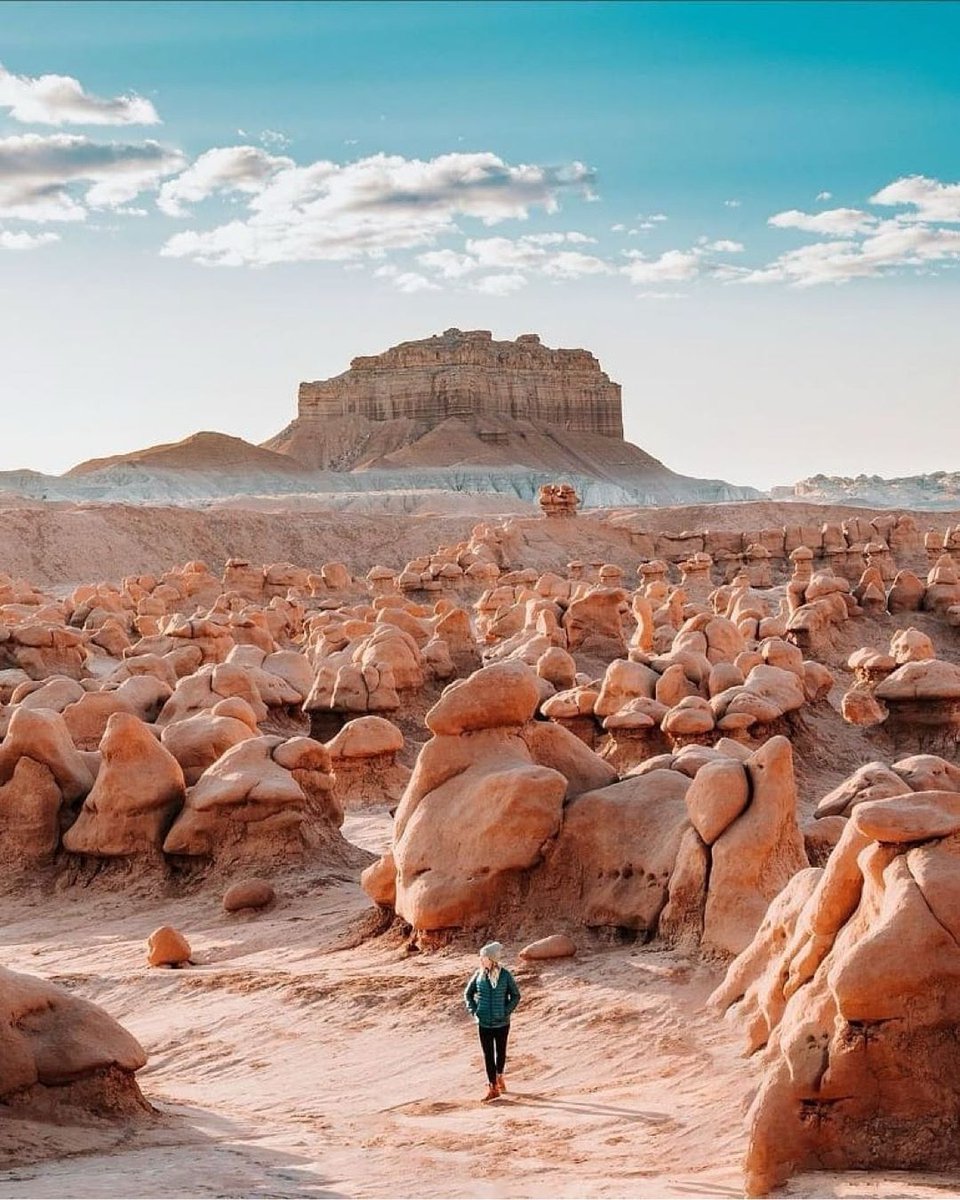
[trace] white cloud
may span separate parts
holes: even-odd
[[[611,273],[611,267],[603,260],[595,256],[576,251],[563,251],[549,257],[542,266],[543,273],[553,278],[562,279],[573,279],[585,276]]]
[[[779,228],[789,228],[824,235],[846,236],[851,234],[865,232],[877,222],[877,218],[858,209],[846,208],[837,208],[823,211],[814,215],[797,210],[789,210],[775,214],[768,219],[768,225]]]
[[[157,200],[158,207],[168,215],[180,217],[188,215],[184,205],[201,201],[217,193],[243,193],[255,195],[261,192],[266,182],[280,170],[294,166],[293,160],[285,157],[275,157],[254,146],[239,146],[214,148],[202,154],[181,174],[163,184]]]
[[[870,203],[886,206],[909,206],[915,209],[913,213],[903,219],[921,221],[940,221],[948,223],[960,222],[960,183],[945,184],[925,176],[915,175],[898,179],[871,196]]]
[[[78,80],[72,77],[51,74],[34,77],[14,75],[0,64],[0,108],[8,108],[10,117],[22,123],[60,126],[65,124],[98,126],[109,125],[152,125],[160,123],[160,118],[150,100],[133,94],[106,99],[85,92]]]
[[[475,281],[471,286],[475,291],[494,296],[506,296],[518,290],[527,284],[527,278],[518,272],[489,275]]]
[[[390,279],[395,287],[402,292],[410,294],[427,290],[440,290],[437,284],[422,274],[415,272],[405,272],[391,264],[387,264],[374,271],[374,275]]]
[[[426,252],[418,256],[417,261],[422,265],[434,271],[445,278],[450,279],[460,278],[476,270],[479,265],[478,260],[470,255],[462,254],[449,249]]]
[[[54,233],[31,234],[27,232],[13,232],[4,230],[0,232],[0,249],[19,251],[31,250],[60,240],[59,235]]]
[[[648,259],[635,252],[631,254],[632,261],[620,268],[621,272],[635,284],[654,284],[688,282],[698,277],[701,269],[702,250],[692,249],[688,251],[673,250],[667,251],[655,259]]]
[[[637,221],[646,222],[649,227],[659,223],[668,221],[668,216],[661,212],[649,214],[637,213]]]
[[[815,197],[816,201],[828,201],[833,198],[833,194],[830,191],[824,190],[818,193]]]
[[[739,253],[743,252],[745,248],[742,243],[728,239],[720,239],[715,241],[706,243],[706,249],[720,253]]]
[[[784,254],[765,267],[755,270],[743,269],[729,272],[726,277],[730,281],[749,283],[784,282],[797,287],[807,287],[825,283],[845,283],[853,279],[881,276],[905,268],[922,268],[931,264],[960,261],[960,231],[892,221],[883,222],[861,241],[850,240],[814,243]]]
[[[739,208],[742,204],[742,200],[735,198],[724,200],[724,206],[731,208]]]
[[[565,244],[595,244],[597,239],[576,231],[568,232],[548,232],[539,234],[525,235],[525,240],[531,244],[536,245],[547,246]]]
[[[555,279],[574,279],[589,275],[610,273],[612,269],[608,263],[599,257],[575,250],[557,248],[571,244],[578,245],[595,241],[581,234],[559,232],[527,235],[514,239],[503,237],[466,239],[464,254],[452,250],[428,251],[418,256],[417,262],[447,279],[457,279],[482,270],[497,270],[515,274],[533,272]]]
[[[261,132],[259,140],[263,146],[281,150],[286,149],[291,145],[291,139],[286,135],[279,131],[267,129]]]
[[[118,209],[145,191],[158,185],[162,178],[184,168],[184,160],[178,152],[151,141],[136,144],[92,142],[84,136],[60,134],[48,135],[27,134],[0,139],[0,217],[42,222],[84,221],[90,208]]]
[[[580,162],[558,168],[527,164],[510,165],[492,153],[450,153],[427,161],[380,154],[345,164],[322,162],[284,168],[269,178],[249,202],[249,216],[208,230],[179,233],[167,242],[161,253],[219,265],[265,265],[284,261],[341,260],[430,245],[442,235],[457,232],[456,218],[469,216],[491,226],[507,219],[525,219],[533,207],[555,212],[564,193],[589,197],[594,174]]]

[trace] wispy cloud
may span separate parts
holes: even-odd
[[[403,271],[393,264],[385,264],[374,271],[376,276],[390,279],[394,286],[402,292],[410,294],[422,291],[428,291],[439,290],[438,285],[427,277],[417,272]]]
[[[528,281],[526,276],[517,272],[488,275],[475,281],[472,285],[473,290],[485,294],[495,296],[505,296],[517,291],[525,286]]]
[[[50,74],[34,77],[13,74],[0,64],[0,109],[6,108],[13,119],[25,124],[106,126],[129,125],[155,125],[161,121],[153,105],[149,100],[134,94],[105,99],[86,92],[78,80],[69,76]]]
[[[703,253],[699,248],[688,250],[670,250],[653,259],[647,258],[637,252],[631,252],[631,261],[621,268],[621,272],[633,283],[640,285],[689,282],[700,276]]]
[[[825,235],[833,235],[842,236],[866,231],[877,222],[878,218],[861,210],[849,208],[836,208],[812,214],[796,210],[789,210],[775,214],[768,219],[768,225],[779,228],[793,229]]]
[[[0,216],[36,222],[69,222],[85,220],[90,209],[117,209],[158,184],[163,177],[183,168],[184,160],[180,154],[154,141],[139,143],[96,143],[83,136],[62,134],[44,135],[27,134],[0,139]]]
[[[576,231],[526,235],[518,238],[496,237],[466,239],[463,252],[448,249],[424,252],[417,257],[418,264],[430,270],[440,277],[452,281],[471,277],[469,285],[473,289],[500,295],[517,288],[516,277],[535,274],[556,280],[572,280],[586,276],[612,273],[612,266],[601,257],[568,247],[595,243],[595,239]],[[490,276],[480,279],[475,276],[485,271],[498,272],[495,283],[489,287],[485,285]]]
[[[899,178],[870,197],[870,203],[885,206],[911,206],[915,211],[903,218],[909,220],[953,223],[960,222],[960,183],[948,184],[920,175]]]
[[[269,176],[250,198],[248,216],[206,231],[195,230],[174,235],[163,248],[163,254],[218,265],[267,265],[281,261],[342,260],[431,245],[442,235],[457,232],[456,220],[467,216],[490,226],[509,219],[524,219],[536,208],[554,214],[564,194],[592,195],[593,171],[577,161],[562,168],[529,164],[510,165],[493,153],[444,154],[428,161],[381,154],[344,164],[322,161],[305,166],[288,166]]]
[[[850,240],[814,243],[786,253],[765,267],[754,270],[742,270],[729,276],[732,280],[747,283],[769,283],[784,282],[801,288],[824,283],[845,283],[854,279],[881,276],[905,267],[922,268],[935,264],[960,260],[960,231],[912,224],[907,226],[893,219],[882,224],[861,241]]]
[[[160,190],[157,202],[159,208],[168,215],[183,217],[189,215],[187,205],[197,203],[217,193],[243,193],[255,196],[262,191],[267,181],[280,171],[295,165],[291,158],[273,156],[253,145],[214,148],[199,156],[185,171],[164,183]]]
[[[32,234],[28,232],[16,232],[4,230],[0,232],[0,249],[16,251],[29,251],[59,241],[59,234],[49,233]]]

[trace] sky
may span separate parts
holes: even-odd
[[[625,435],[678,472],[765,488],[817,474],[896,476],[960,468],[960,73],[960,3],[443,3],[7,3],[0,13],[0,468],[63,472],[75,463],[215,429],[259,443],[295,416],[297,382],[341,373],[353,357],[454,327],[491,329],[498,339],[536,331],[549,346],[585,346],[623,388]]]

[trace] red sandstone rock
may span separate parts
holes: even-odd
[[[149,966],[181,966],[190,962],[192,951],[189,943],[182,933],[172,926],[164,925],[155,930],[148,938],[147,949],[147,961]]]
[[[223,908],[228,912],[262,909],[273,903],[276,897],[275,889],[270,882],[262,879],[252,878],[239,881],[228,888],[223,898]]]
[[[64,848],[74,853],[102,856],[125,856],[158,851],[171,821],[183,805],[185,790],[183,773],[175,758],[160,744],[146,725],[132,714],[116,713],[110,717],[100,748],[102,763],[95,782],[75,822],[63,836]]]
[[[15,1119],[20,1108],[28,1108],[30,1099],[42,1094],[56,1109],[58,1096],[102,1115],[105,1111],[127,1118],[149,1110],[133,1077],[148,1061],[139,1043],[101,1008],[49,982],[0,967],[0,1027],[3,1031],[3,1052],[0,1056],[0,1095],[7,1119]]]

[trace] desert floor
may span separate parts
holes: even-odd
[[[507,1096],[492,1104],[478,1103],[484,1089],[479,1045],[459,994],[475,963],[468,947],[416,953],[394,929],[370,937],[375,913],[354,880],[303,871],[278,879],[278,903],[261,916],[225,914],[217,887],[161,899],[148,883],[99,877],[44,896],[39,889],[6,897],[0,956],[3,965],[48,977],[105,1007],[140,1039],[151,1059],[138,1078],[157,1115],[132,1128],[93,1124],[67,1129],[24,1125],[36,1161],[0,1173],[2,1197],[357,1197],[742,1196],[743,1106],[756,1081],[755,1066],[739,1056],[737,1030],[702,1007],[720,971],[664,949],[601,943],[568,961],[514,967],[524,996],[511,1033]],[[939,1196],[960,1193],[960,1177],[852,1173],[797,1176],[781,1196]],[[197,961],[183,970],[150,970],[144,962],[145,937],[163,921],[187,931]],[[389,841],[390,815],[378,810],[348,817],[344,833],[369,850],[381,850]]]

